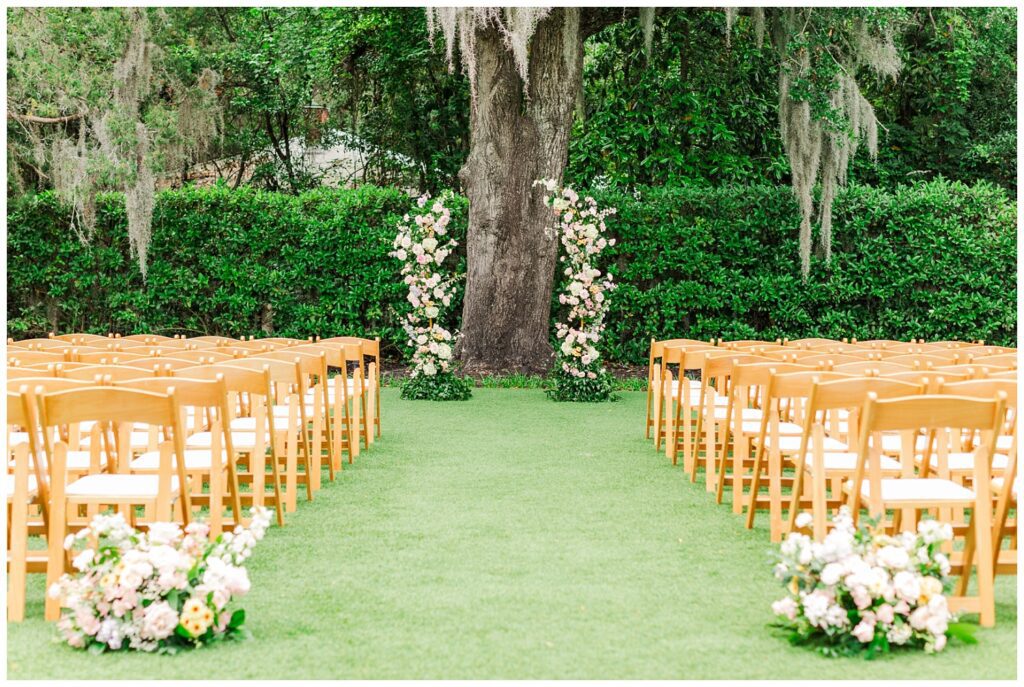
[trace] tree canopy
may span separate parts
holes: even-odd
[[[150,188],[184,181],[198,163],[214,163],[227,181],[297,192],[320,183],[292,145],[297,139],[326,144],[337,131],[355,134],[368,159],[361,181],[404,184],[431,191],[460,186],[456,175],[468,152],[470,83],[462,70],[449,71],[444,49],[431,47],[425,12],[414,8],[198,8],[135,10],[103,8],[21,8],[8,10],[8,194],[53,187],[77,208],[74,228],[87,236],[97,189],[125,190],[134,208],[129,224],[143,263]],[[967,181],[986,179],[1014,190],[1016,180],[1016,84],[1016,11],[1012,8],[922,8],[810,12],[782,45],[756,14],[735,15],[714,9],[662,8],[649,22],[610,21],[586,40],[583,85],[578,101],[565,176],[569,182],[628,188],[641,184],[792,183],[786,137],[779,131],[780,86],[804,96],[827,141],[841,130],[851,134],[851,118],[863,109],[842,107],[854,101],[847,81],[843,97],[820,82],[856,73],[857,94],[879,120],[877,163],[860,156],[852,161],[851,176],[884,186],[938,176]],[[887,39],[849,50],[865,34]],[[393,152],[415,162],[412,172],[396,162]],[[842,41],[828,32],[845,26]],[[863,129],[855,141],[874,137]],[[902,64],[896,79],[889,66]]]

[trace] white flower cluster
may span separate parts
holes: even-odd
[[[58,598],[65,610],[56,627],[69,646],[80,648],[95,646],[102,650],[131,649],[150,652],[175,644],[187,646],[218,639],[240,629],[226,609],[231,599],[248,593],[251,584],[243,564],[267,530],[271,514],[266,508],[257,508],[247,529],[240,526],[210,542],[208,525],[192,521],[183,531],[176,523],[155,523],[143,534],[128,526],[121,514],[95,516],[88,527],[65,539],[65,549],[72,550],[77,542],[98,541],[98,548],[85,548],[74,556],[72,563],[78,574],[66,574],[48,590],[51,597]]]
[[[407,213],[399,225],[390,255],[404,262],[401,272],[409,289],[407,299],[412,307],[403,324],[412,353],[411,376],[432,376],[450,370],[456,336],[438,323],[444,308],[450,307],[454,289],[454,279],[442,277],[438,269],[458,244],[454,239],[445,239],[451,217],[442,200],[435,200],[428,211],[411,218]],[[427,194],[417,200],[418,207],[424,208],[430,200]]]
[[[953,539],[951,526],[932,520],[921,520],[916,533],[904,533],[894,536],[874,532],[865,526],[855,530],[848,508],[843,507],[834,522],[834,527],[821,543],[803,534],[791,533],[780,546],[780,561],[775,568],[775,576],[787,585],[788,595],[772,604],[772,610],[802,636],[819,638],[831,643],[840,642],[844,635],[851,636],[864,647],[871,645],[885,649],[890,645],[922,646],[928,652],[943,650],[947,642],[946,632],[952,616],[947,605],[944,581],[950,570],[949,559],[939,550],[942,543]],[[803,513],[797,524],[803,526]]]
[[[581,203],[578,194],[570,187],[559,189],[557,182],[551,179],[537,181],[534,185],[542,185],[546,192],[544,201],[554,212],[557,218],[559,237],[565,253],[560,259],[565,265],[564,274],[567,280],[565,291],[559,295],[559,302],[570,307],[565,322],[556,322],[556,335],[559,340],[560,370],[574,377],[594,379],[606,370],[597,362],[600,356],[598,347],[604,327],[604,318],[608,308],[607,292],[615,288],[611,276],[594,267],[604,249],[615,244],[615,240],[604,238],[606,217],[617,212],[614,208],[599,210],[593,197],[585,197]]]

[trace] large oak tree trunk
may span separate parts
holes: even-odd
[[[511,52],[493,27],[477,31],[475,89],[470,116],[471,144],[467,160],[459,175],[470,201],[467,243],[468,269],[462,324],[461,358],[465,372],[545,372],[553,360],[549,337],[551,301],[558,246],[550,209],[544,205],[542,189],[532,187],[535,180],[545,178],[561,179],[565,164],[575,102],[582,83],[583,41],[578,8],[559,8],[539,23],[530,43],[527,98]]]

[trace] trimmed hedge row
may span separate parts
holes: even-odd
[[[887,192],[856,185],[840,193],[835,208],[832,266],[816,261],[807,283],[800,278],[796,234],[798,212],[788,188],[645,188],[635,194],[595,192],[599,203],[619,208],[607,224],[619,240],[609,251],[619,289],[613,294],[606,339],[609,360],[635,363],[645,360],[649,338],[856,336],[860,338],[981,338],[1000,344],[1016,343],[1016,207],[1004,190],[983,183],[972,187],[940,180]],[[122,197],[101,196],[95,233],[86,246],[68,230],[69,214],[50,193],[12,199],[8,212],[8,335],[20,338],[58,331],[244,334],[270,332],[282,336],[357,334],[382,337],[386,353],[398,358],[404,338],[400,325],[405,293],[397,261],[387,256],[398,218],[414,206],[402,191],[368,186],[353,190],[319,190],[296,196],[221,187],[169,191],[158,194],[146,281],[129,251]],[[464,246],[466,200],[451,198],[453,232]]]

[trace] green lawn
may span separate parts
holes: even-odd
[[[170,657],[125,654],[94,657],[53,642],[54,628],[42,621],[42,580],[33,575],[27,622],[8,626],[8,666],[10,678],[731,678],[1013,678],[1016,674],[1016,579],[1003,577],[997,581],[998,627],[978,632],[979,646],[953,644],[938,656],[900,654],[871,662],[860,659],[827,659],[805,649],[791,647],[770,628],[770,604],[779,591],[771,572],[766,528],[748,532],[726,506],[716,506],[701,485],[692,485],[642,438],[644,394],[624,393],[618,403],[595,405],[555,404],[538,391],[479,389],[467,403],[402,402],[394,389],[384,389],[384,438],[290,518],[284,529],[272,529],[251,561],[253,591],[242,600],[255,639]]]

